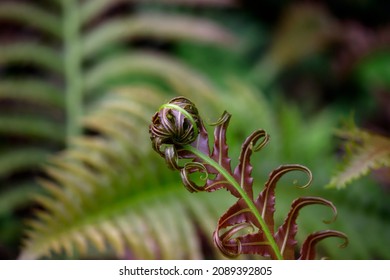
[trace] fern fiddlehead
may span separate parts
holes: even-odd
[[[241,254],[257,254],[275,259],[295,259],[295,251],[297,227],[296,221],[300,210],[306,206],[314,204],[327,206],[334,212],[334,219],[337,215],[336,207],[328,200],[318,197],[300,197],[293,202],[284,222],[277,230],[274,229],[275,189],[278,182],[282,176],[292,171],[301,171],[308,175],[309,180],[302,188],[309,186],[312,179],[312,174],[308,168],[297,164],[283,165],[271,172],[262,192],[254,199],[252,186],[254,181],[251,175],[252,167],[250,163],[250,158],[252,153],[261,149],[268,143],[269,135],[263,130],[257,130],[250,135],[243,144],[237,167],[232,171],[228,154],[228,147],[226,141],[226,132],[231,115],[225,112],[215,124],[213,149],[210,151],[208,134],[196,107],[191,101],[183,97],[176,97],[166,104],[162,105],[152,118],[152,123],[149,127],[149,131],[153,149],[164,158],[169,168],[180,171],[183,184],[190,192],[205,191],[211,192],[223,188],[227,190],[239,200],[221,216],[214,234],[214,243],[226,257],[235,257]],[[329,237],[338,237],[345,240],[343,246],[347,244],[348,239],[344,233],[333,230],[314,232],[304,242],[300,252],[299,259],[315,258],[315,244],[322,239]],[[195,173],[201,173],[204,184],[200,185],[191,180],[190,175]],[[179,163],[184,158],[184,164]]]

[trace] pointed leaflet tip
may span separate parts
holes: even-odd
[[[211,156],[218,164],[228,171],[230,171],[230,159],[228,155],[228,148],[226,140],[226,131],[229,124],[230,118],[232,116],[225,111],[219,120],[215,123],[216,127],[214,133],[214,145],[213,150]]]
[[[234,169],[234,177],[239,184],[242,189],[246,192],[251,199],[253,199],[253,189],[252,187],[253,183],[253,179],[251,174],[253,169],[250,163],[250,158],[253,152],[259,151],[263,147],[268,143],[269,139],[269,135],[263,130],[257,130],[250,135],[242,145],[241,152],[239,158],[239,162],[238,166]],[[261,139],[263,140],[259,143],[256,143]]]
[[[291,164],[287,165],[283,165],[272,171],[267,181],[263,190],[259,195],[255,202],[256,205],[260,213],[273,234],[274,228],[274,217],[273,217],[275,210],[275,189],[277,184],[283,175],[293,171],[301,171],[307,174],[308,178],[308,182],[304,185],[298,188],[304,188],[308,187],[311,183],[312,179],[312,174],[310,170],[306,167],[298,164]]]
[[[302,197],[297,199],[292,203],[291,208],[283,224],[279,228],[275,236],[275,240],[277,243],[284,258],[287,259],[295,259],[294,254],[294,248],[297,242],[295,238],[298,228],[296,223],[299,213],[300,209],[306,206],[315,204],[320,205],[324,205],[330,207],[333,211],[334,216],[333,220],[337,215],[337,211],[334,205],[329,201],[320,197]]]
[[[216,126],[214,132],[214,144],[212,152],[210,158],[212,159],[228,173],[232,175],[231,167],[230,164],[231,160],[228,154],[228,147],[226,139],[226,131],[230,121],[231,115],[225,111],[218,121],[212,124]],[[210,172],[218,175],[212,180],[208,180],[207,185],[208,185],[207,190],[211,192],[223,188],[225,188],[238,198],[241,196],[236,189],[228,181],[222,174],[215,171]],[[211,170],[213,168],[210,166]]]
[[[299,260],[308,260],[315,259],[316,253],[315,247],[317,243],[326,238],[331,237],[336,237],[344,239],[344,243],[343,243],[338,247],[342,248],[346,247],[348,244],[348,237],[343,233],[338,231],[332,230],[326,230],[322,231],[319,231],[308,236],[304,242],[301,249],[300,254]]]

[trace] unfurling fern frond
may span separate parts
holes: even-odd
[[[371,171],[384,167],[390,167],[390,138],[355,127],[349,129],[337,132],[339,136],[345,139],[345,151],[346,153],[344,161],[340,169],[339,173],[334,176],[329,183],[329,187],[344,188],[353,181],[365,175]]]
[[[297,164],[283,165],[271,172],[267,181],[258,197],[254,200],[251,155],[262,148],[268,143],[269,135],[263,130],[255,130],[243,143],[237,167],[233,171],[229,154],[226,135],[231,115],[225,111],[219,120],[215,123],[213,148],[210,150],[208,133],[194,103],[184,97],[177,97],[162,106],[153,116],[149,129],[152,146],[157,153],[164,158],[169,168],[180,171],[183,185],[191,192],[197,192],[201,191],[212,192],[221,189],[227,189],[237,200],[219,219],[213,235],[215,244],[226,257],[236,257],[242,254],[256,254],[274,259],[295,259],[295,247],[297,243],[295,239],[298,229],[296,222],[300,210],[306,206],[315,204],[327,206],[332,209],[335,219],[337,212],[335,206],[329,201],[320,197],[301,197],[293,201],[283,224],[276,231],[274,218],[275,206],[275,189],[279,181],[283,176],[292,171],[300,171],[308,175],[310,181],[299,188],[305,188],[310,185],[312,178],[311,171],[306,167]],[[316,255],[314,248],[317,242],[328,237],[339,237],[344,239],[346,245],[348,239],[344,233],[332,230],[314,232],[305,240],[300,253],[299,259],[314,259]],[[190,177],[194,174],[202,174],[201,179],[203,183],[197,184]]]

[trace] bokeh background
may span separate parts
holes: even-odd
[[[270,1],[206,0],[0,0],[0,259],[32,258],[77,259],[210,259],[223,258],[211,241],[218,218],[235,201],[225,192],[190,194],[181,185],[179,174],[167,169],[162,159],[152,151],[148,134],[151,117],[161,104],[178,95],[187,96],[196,103],[205,120],[212,123],[225,109],[233,115],[228,134],[232,161],[235,165],[241,144],[254,129],[263,128],[272,136],[269,145],[253,157],[255,192],[260,191],[270,172],[281,164],[294,163],[304,164],[313,172],[314,180],[311,188],[303,190],[294,187],[295,180],[304,181],[299,175],[284,178],[277,190],[276,220],[282,222],[294,197],[319,195],[333,201],[338,210],[337,220],[330,224],[322,223],[333,214],[319,205],[303,210],[298,220],[298,244],[311,232],[328,228],[345,232],[349,237],[349,247],[339,249],[340,240],[325,240],[318,246],[318,258],[343,259],[390,259],[390,16],[390,2],[386,0]]]

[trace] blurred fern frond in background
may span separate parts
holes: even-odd
[[[335,170],[336,162],[334,155],[337,146],[331,135],[340,115],[349,114],[350,107],[332,106],[331,100],[343,101],[344,88],[337,88],[339,80],[323,86],[334,73],[329,66],[335,41],[340,40],[342,22],[321,6],[295,4],[285,9],[284,5],[260,1],[264,7],[249,14],[236,7],[241,5],[250,10],[252,2],[227,0],[84,0],[50,0],[28,1],[0,1],[0,258],[95,258],[196,259],[221,257],[212,245],[212,234],[219,216],[232,202],[222,193],[189,195],[180,184],[180,178],[167,170],[161,161],[152,151],[147,130],[152,116],[158,107],[174,96],[183,95],[192,99],[209,122],[214,122],[224,109],[234,116],[229,137],[233,162],[239,154],[240,143],[255,129],[264,128],[271,136],[270,144],[254,160],[254,179],[263,182],[269,172],[281,164],[298,163],[308,166],[313,171],[314,181],[309,195],[319,195],[335,202],[339,215],[332,227],[349,235],[350,245],[342,251],[327,241],[319,247],[319,255],[335,259],[390,258],[389,246],[390,222],[389,194],[368,176],[356,180],[353,187],[338,190],[324,189]],[[369,69],[382,71],[380,86],[388,84],[383,65],[362,62],[349,75],[365,75],[361,86],[366,93],[379,84]],[[329,214],[313,206],[311,213],[302,213],[298,221],[301,229],[298,241],[323,226],[317,217]],[[287,178],[278,195],[276,219],[282,222],[290,202],[300,193]],[[278,26],[275,31],[265,23],[258,24],[257,11],[265,18],[276,9],[283,11],[283,16],[270,24]],[[356,97],[356,105],[365,104],[366,94]]]
[[[332,187],[342,188],[359,178],[367,174],[368,172],[382,168],[390,167],[390,139],[384,136],[360,129],[356,127],[354,127],[347,129],[338,131],[337,135],[346,140],[345,146],[346,154],[344,162],[338,174],[335,175],[331,180],[329,186]]]

